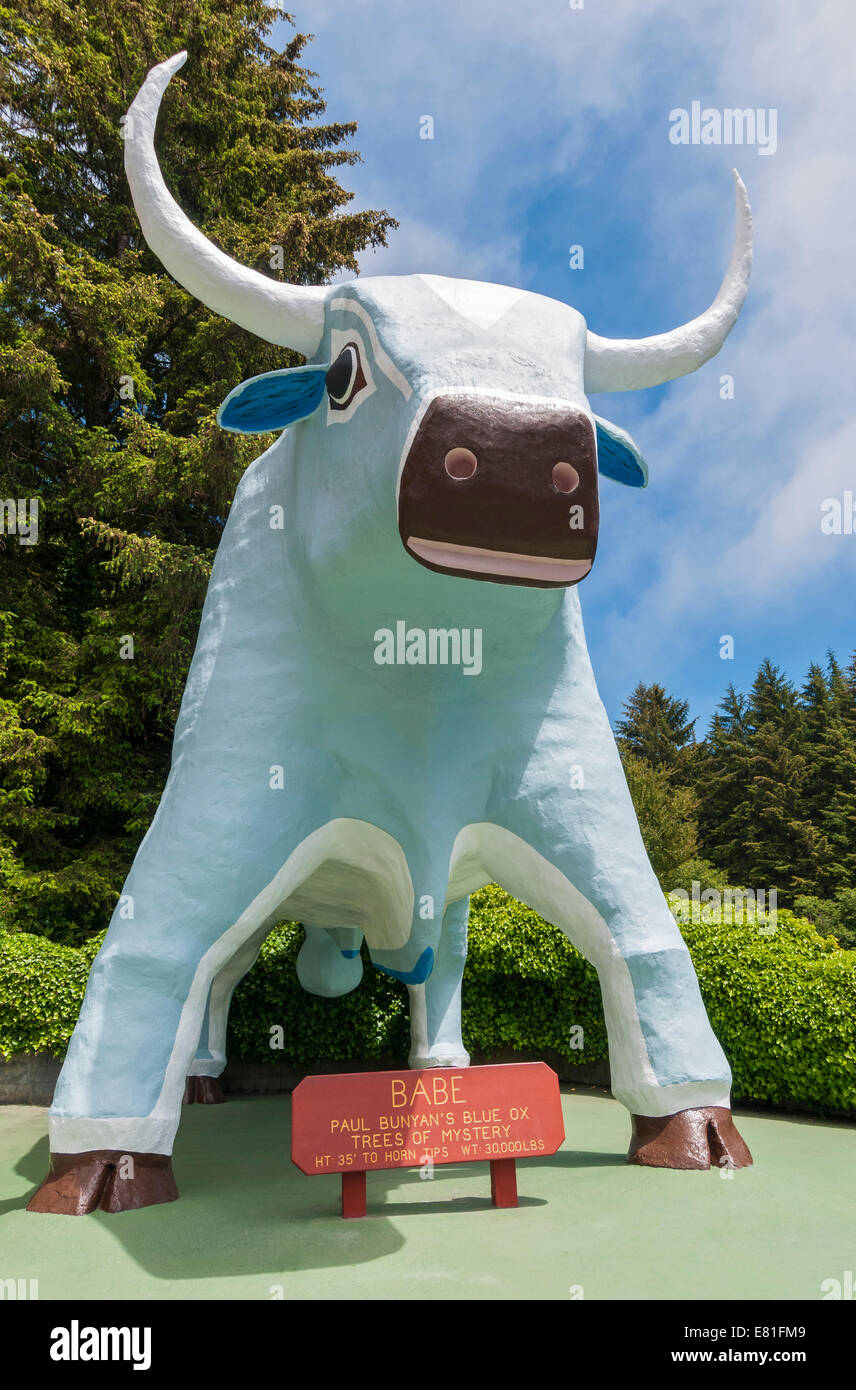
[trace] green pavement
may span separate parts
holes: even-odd
[[[0,1279],[38,1279],[39,1299],[437,1299],[821,1299],[821,1284],[856,1269],[856,1125],[741,1111],[737,1123],[754,1154],[755,1167],[730,1173],[649,1170],[625,1165],[630,1122],[622,1106],[604,1095],[562,1088],[567,1142],[555,1156],[518,1162],[519,1209],[493,1210],[487,1163],[439,1167],[428,1182],[415,1169],[368,1175],[369,1215],[346,1223],[338,1216],[339,1179],[332,1175],[306,1178],[290,1163],[289,1096],[231,1097],[225,1105],[186,1107],[173,1160],[181,1200],[136,1212],[71,1218],[26,1213],[25,1204],[47,1167],[46,1110],[35,1107],[0,1107]]]

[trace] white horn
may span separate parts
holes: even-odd
[[[641,339],[610,339],[588,332],[585,357],[585,392],[590,393],[639,389],[655,386],[695,371],[719,351],[738,316],[746,296],[752,263],[752,215],[745,186],[735,169],[736,225],[734,246],[730,262],[716,299],[705,313],[671,332]]]
[[[266,340],[311,356],[319,345],[323,331],[325,288],[284,284],[240,265],[209,242],[192,224],[169,193],[160,170],[154,148],[154,130],[161,99],[172,76],[184,63],[188,54],[183,51],[151,69],[125,118],[125,167],[138,217],[147,243],[173,277],[193,295],[217,313]]]

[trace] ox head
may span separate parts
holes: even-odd
[[[361,484],[373,501],[394,500],[401,543],[413,561],[437,572],[469,579],[546,588],[576,585],[591,569],[598,539],[598,474],[632,487],[646,486],[648,472],[637,448],[625,432],[592,413],[587,394],[650,387],[694,371],[718,351],[742,308],[752,263],[752,225],[746,190],[736,173],[736,236],[731,261],[715,301],[703,315],[668,333],[636,340],[603,339],[589,330],[578,311],[544,296],[490,284],[425,275],[365,278],[342,286],[284,285],[234,262],[200,235],[171,197],[160,174],[152,139],[163,90],[187,56],[182,53],[152,69],[130,110],[126,133],[126,170],[143,231],[151,248],[180,283],[212,309],[267,340],[303,352],[308,365],[255,377],[232,390],[217,414],[223,428],[244,433],[276,431],[301,422],[318,433],[311,450],[327,469],[369,469]]]

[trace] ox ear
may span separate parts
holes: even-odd
[[[625,485],[633,487],[646,487],[648,480],[648,470],[644,459],[630,436],[624,430],[594,415],[596,431],[599,473]]]
[[[311,414],[316,410],[324,396],[327,366],[306,366],[269,372],[247,380],[232,390],[217,411],[217,422],[222,428],[234,432],[250,434],[279,430]]]

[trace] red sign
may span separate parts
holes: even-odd
[[[544,1063],[519,1063],[506,1065],[310,1076],[299,1083],[292,1095],[292,1160],[304,1174],[369,1172],[388,1168],[477,1161],[498,1161],[555,1153],[565,1139],[557,1075]]]

